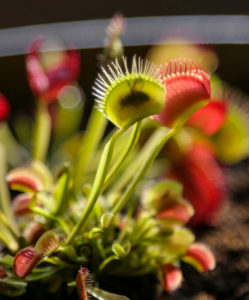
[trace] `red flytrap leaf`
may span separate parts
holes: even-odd
[[[175,220],[180,222],[181,223],[185,224],[189,221],[192,216],[194,212],[192,208],[189,203],[182,201],[183,202],[178,202],[170,203],[168,207],[166,208],[161,212],[157,215],[157,218],[161,220]]]
[[[224,101],[218,101],[213,100],[208,104],[200,109],[191,116],[187,123],[187,124],[191,126],[199,129],[208,135],[212,135],[216,133],[222,126],[225,123],[227,115],[227,106],[228,104]]]
[[[29,194],[23,193],[14,198],[14,199],[12,203],[12,207],[13,211],[16,216],[20,216],[31,212],[31,211],[29,207],[30,202],[32,198],[32,194]]]
[[[26,277],[43,257],[49,255],[57,249],[62,240],[62,235],[54,230],[55,231],[51,230],[44,233],[39,239],[34,247],[29,247],[25,248],[18,252],[15,258],[14,263],[14,272],[18,277],[22,278]]]
[[[41,256],[36,254],[34,248],[30,247],[27,247],[18,252],[15,258],[14,263],[14,272],[19,278],[23,278],[27,276],[36,265],[39,261],[41,258]]]
[[[6,179],[8,183],[13,190],[23,191],[25,192],[29,191],[36,192],[42,190],[43,186],[43,184],[41,179],[37,173],[31,169],[23,167],[21,168],[17,168],[11,171],[7,174]]]
[[[76,284],[79,296],[80,296],[81,300],[89,300],[90,298],[89,293],[88,295],[87,289],[91,284],[92,283],[92,279],[87,268],[84,268],[82,266],[78,272],[76,280]]]
[[[40,237],[45,231],[45,228],[43,224],[36,222],[33,222],[29,223],[23,233],[23,235],[26,240],[29,244],[33,244],[37,242],[37,241]]]
[[[197,243],[192,244],[188,250],[186,256],[184,256],[183,260],[188,263],[195,267],[199,272],[203,272],[207,271],[212,270],[214,269],[216,264],[214,256],[210,249],[205,245],[201,243]]]
[[[56,100],[58,94],[61,89],[65,86],[70,84],[75,81],[78,77],[80,72],[80,59],[79,52],[75,50],[68,50],[60,49],[57,53],[57,58],[54,60],[48,59],[49,61],[45,67],[42,57],[46,59],[49,55],[49,49],[45,50],[46,46],[50,47],[55,45],[48,45],[46,44],[54,44],[56,41],[50,41],[43,38],[38,38],[32,42],[29,49],[29,53],[26,59],[26,66],[29,83],[34,94],[39,97],[46,102],[51,102]]]
[[[164,80],[166,88],[165,108],[162,112],[152,117],[152,118],[156,120],[161,124],[168,127],[174,127],[175,122],[181,121],[186,122],[190,115],[202,106],[207,104],[207,100],[205,103],[202,101],[210,99],[210,77],[208,73],[198,65],[194,63],[191,59],[175,59],[164,65],[160,66],[160,72]]]
[[[174,291],[181,286],[183,280],[183,276],[181,270],[177,267],[172,264],[167,264],[163,266],[163,286],[166,291],[170,293]]]
[[[0,121],[2,121],[6,120],[9,114],[10,110],[10,106],[8,101],[0,92]]]
[[[175,179],[182,183],[184,187],[183,194],[184,198],[190,202],[193,207],[195,212],[193,217],[191,218],[190,223],[195,226],[202,224],[213,225],[217,220],[217,216],[222,204],[226,198],[227,194],[227,183],[226,177],[210,150],[203,145],[195,143],[191,149],[182,155],[175,163],[169,173],[170,177]]]

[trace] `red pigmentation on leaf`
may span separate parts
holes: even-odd
[[[39,223],[34,221],[34,222],[29,223],[23,233],[23,235],[26,240],[29,244],[33,244],[37,242],[37,241],[45,231],[45,228],[43,224]]]
[[[46,39],[40,38],[33,41],[30,46],[28,54],[26,60],[26,66],[29,83],[32,90],[34,94],[45,102],[49,103],[56,100],[58,94],[63,87],[70,84],[75,81],[78,77],[80,72],[80,59],[79,52],[75,50],[61,50],[62,54],[62,58],[58,61],[51,61],[49,65],[45,67],[42,62],[41,57],[43,50],[43,46]]]
[[[15,257],[14,264],[13,269],[14,267],[14,272],[19,278],[23,278],[27,276],[41,259],[41,256],[37,255],[32,247],[27,247],[18,252]]]
[[[8,183],[12,189],[16,189],[20,191],[24,191],[29,190],[34,191],[38,191],[42,190],[43,186],[42,180],[38,174],[34,171],[31,169],[23,167],[22,167],[11,170],[8,174],[7,173],[6,179]]]
[[[183,153],[181,158],[174,162],[168,176],[177,180],[183,184],[183,197],[190,202],[193,207],[195,212],[190,221],[190,225],[201,225],[199,224],[213,225],[217,222],[217,218],[220,208],[227,196],[227,181],[224,172],[215,159],[212,152],[207,148],[202,145],[195,144],[187,153]]]
[[[164,80],[166,88],[165,108],[162,112],[151,117],[156,120],[161,124],[168,127],[172,127],[177,120],[181,119],[181,117],[186,118],[185,114],[195,106],[210,98],[210,76],[206,71],[189,59],[175,59],[164,65],[160,65],[160,72]],[[191,111],[190,115],[195,112]],[[196,108],[196,110],[201,107]]]
[[[224,101],[211,101],[210,103],[200,109],[191,116],[187,123],[187,125],[197,128],[203,132],[208,135],[212,135],[216,133],[222,126],[225,123],[227,114],[227,103]]]
[[[177,220],[182,223],[185,224],[189,221],[192,216],[192,211],[190,211],[189,207],[188,207],[182,203],[176,203],[178,202],[174,203],[158,214],[157,217],[159,219],[166,219]]]
[[[76,280],[76,284],[79,296],[80,296],[81,300],[89,300],[90,298],[90,297],[87,291],[87,287],[88,287],[91,285],[92,281],[91,277],[87,268],[84,268],[82,266],[78,272]]]
[[[184,256],[183,260],[191,264],[201,272],[212,270],[215,268],[215,259],[213,254],[209,248],[205,245],[201,243],[197,243],[192,244],[188,250],[185,257]]]
[[[163,266],[163,286],[164,288],[167,292],[171,293],[181,286],[183,280],[183,276],[181,270],[177,267],[172,264],[167,264]]]
[[[33,196],[32,194],[28,194],[22,193],[24,194],[19,194],[19,195],[15,197],[12,203],[12,207],[13,211],[16,216],[20,216],[31,212],[30,208],[29,207],[30,202]]]
[[[10,106],[8,101],[0,92],[0,121],[2,121],[6,120],[9,115],[10,110]]]

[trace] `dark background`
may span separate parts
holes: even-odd
[[[127,0],[125,1],[105,1],[67,0],[55,1],[51,0],[35,1],[28,0],[24,1],[17,0],[13,1],[2,1],[0,13],[0,29],[5,28],[29,25],[71,21],[101,18],[109,18],[117,11],[121,11],[126,17],[145,16],[190,15],[213,14],[249,14],[249,1],[233,1],[223,0],[215,1],[185,0],[164,0],[142,1]],[[31,93],[26,79],[25,66],[25,55],[15,55],[17,56],[0,57],[0,90],[9,100],[12,104],[12,118],[19,111],[32,112],[33,108],[35,102]],[[212,45],[219,55],[220,63],[217,72],[224,80],[246,92],[249,94],[249,45],[229,44],[222,45]],[[91,95],[91,87],[98,70],[96,56],[102,49],[81,49],[82,69],[79,81],[85,92],[88,100],[88,111],[93,99]],[[146,54],[150,46],[126,47],[125,52],[127,56],[131,56],[135,53],[142,56]]]
[[[12,0],[7,1],[1,0],[0,28],[13,27],[18,26],[68,21],[92,19],[99,18],[107,18],[117,11],[122,11],[124,15],[128,17],[143,16],[187,15],[212,14],[249,14],[249,4],[247,0],[242,1],[216,0],[156,0],[150,1],[132,0],[118,1],[110,0],[106,1],[100,0],[60,0]]]

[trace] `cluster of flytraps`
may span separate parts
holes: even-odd
[[[201,272],[211,270],[215,267],[215,260],[210,250],[204,244],[196,242],[193,233],[184,225],[214,224],[221,205],[227,195],[226,178],[217,160],[227,163],[236,162],[248,156],[248,130],[246,113],[223,91],[215,99],[210,88],[210,75],[200,66],[191,59],[176,59],[157,67],[153,63],[134,57],[130,69],[126,58],[118,58],[102,68],[93,87],[97,108],[93,109],[86,129],[82,136],[71,136],[75,129],[72,125],[80,111],[64,108],[61,120],[61,109],[55,100],[59,97],[72,99],[67,92],[78,88],[75,82],[79,75],[80,66],[79,55],[75,50],[42,52],[45,41],[40,38],[32,43],[26,62],[28,78],[32,90],[38,99],[31,159],[25,152],[28,163],[24,166],[19,166],[23,151],[15,141],[5,145],[9,152],[14,152],[21,157],[17,162],[8,157],[11,168],[5,177],[4,145],[0,149],[0,155],[2,171],[0,181],[1,187],[0,238],[5,247],[0,258],[0,293],[10,296],[23,294],[28,284],[38,281],[55,291],[63,285],[67,285],[70,293],[77,286],[79,296],[85,300],[91,295],[98,299],[128,299],[105,291],[97,287],[99,279],[111,276],[139,276],[152,273],[157,274],[165,290],[171,293],[182,284],[181,262],[187,262]],[[120,56],[119,34],[113,34],[118,31],[111,30],[109,52],[115,57]],[[49,139],[56,136],[59,118],[61,128],[70,127],[72,131],[70,137],[62,135],[56,145]],[[1,100],[1,122],[8,116],[8,102],[2,95]],[[108,119],[118,127],[103,139]],[[19,192],[11,203],[6,181],[11,189]],[[10,134],[2,123],[5,133],[2,137],[1,145]],[[62,159],[58,172],[58,157]],[[57,172],[52,170],[55,164]],[[90,272],[95,279],[91,280]],[[66,157],[69,162],[62,161]]]

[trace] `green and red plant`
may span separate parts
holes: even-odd
[[[247,118],[234,103],[223,98],[219,102],[211,100],[210,74],[191,59],[177,59],[159,67],[148,61],[134,57],[130,67],[127,59],[119,57],[123,51],[120,36],[125,29],[120,15],[111,24],[108,33],[109,42],[101,61],[111,62],[101,68],[93,87],[96,100],[84,133],[77,130],[78,123],[74,122],[82,112],[82,105],[61,105],[65,100],[79,102],[80,93],[76,81],[79,74],[80,64],[78,53],[73,50],[42,51],[43,39],[39,39],[32,43],[27,58],[27,72],[31,88],[38,99],[31,152],[25,151],[25,159],[11,160],[5,153],[5,137],[0,138],[0,241],[5,246],[0,258],[0,293],[9,296],[15,296],[25,293],[25,288],[36,280],[43,284],[44,279],[49,280],[54,292],[64,284],[72,294],[76,286],[80,299],[87,300],[91,295],[98,299],[120,300],[128,298],[105,291],[97,285],[103,277],[140,276],[153,273],[160,280],[164,289],[171,293],[179,287],[183,280],[181,262],[187,262],[201,272],[212,270],[215,266],[214,256],[208,247],[195,241],[195,236],[186,225],[211,224],[226,195],[226,186],[223,172],[218,162],[220,158],[228,162],[238,161],[249,154]],[[224,137],[235,132],[233,126],[240,129],[241,152],[223,151],[222,145],[230,142]],[[0,103],[0,112],[4,112],[0,119],[6,120],[8,105]],[[104,136],[108,119],[117,127]],[[51,126],[51,105],[56,105],[52,117],[57,121]],[[23,148],[15,141],[16,153],[23,153]],[[64,136],[62,130],[67,122],[70,129]],[[12,203],[9,188],[16,191]]]

